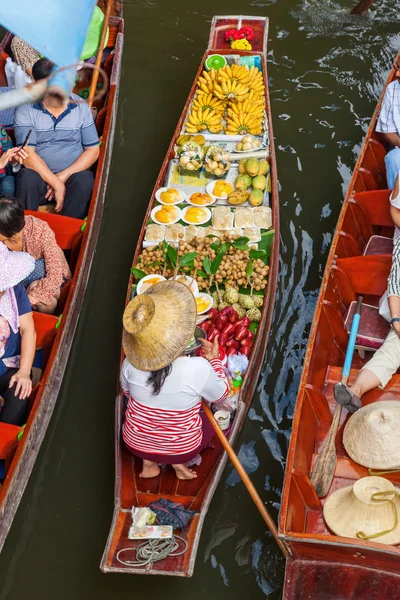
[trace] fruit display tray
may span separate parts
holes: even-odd
[[[210,181],[215,181],[217,180],[207,178],[204,170],[201,171],[199,176],[184,176],[180,175],[179,170],[178,161],[174,158],[169,164],[166,179],[164,186],[168,188],[175,188],[184,192],[188,198],[194,193],[197,192],[206,193],[206,187]],[[233,185],[235,180],[238,175],[238,164],[233,164],[229,170],[225,179]],[[221,205],[229,205],[227,198],[220,198],[212,206]],[[264,190],[264,196],[263,205],[269,206],[269,193]],[[247,201],[240,205],[230,205],[233,209],[237,206],[248,207],[252,205]],[[248,191],[252,191],[251,186]]]

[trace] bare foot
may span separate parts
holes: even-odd
[[[186,464],[173,464],[172,467],[174,468],[177,478],[183,480],[188,480],[192,479],[197,478],[197,473],[194,471],[188,468]]]
[[[157,477],[160,473],[160,469],[156,462],[153,461],[143,460],[143,469],[139,476],[142,478],[150,478]]]

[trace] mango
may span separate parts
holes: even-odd
[[[246,165],[247,159],[241,159],[239,162],[238,169],[239,173],[244,174],[246,173]]]
[[[235,189],[245,190],[251,186],[252,185],[252,181],[251,177],[247,174],[241,174],[236,178],[235,183]]]
[[[252,184],[253,189],[260,190],[265,190],[266,186],[266,177],[263,175],[259,175],[253,179]]]
[[[255,158],[251,158],[246,161],[246,165],[245,166],[247,174],[251,176],[251,177],[255,177],[259,174],[260,164],[259,166],[259,161]]]
[[[262,190],[260,189],[253,189],[249,197],[249,201],[252,206],[258,206],[262,205],[263,201],[263,197],[264,195]]]
[[[262,159],[259,164],[259,171],[258,175],[266,175],[270,170],[270,165],[269,163],[266,159]]]

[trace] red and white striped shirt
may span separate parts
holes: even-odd
[[[147,384],[150,373],[136,369],[125,359],[121,371],[121,386],[124,393],[128,398],[128,404],[122,429],[122,436],[126,444],[133,449],[152,454],[175,455],[190,453],[202,444],[202,422],[199,414],[202,398],[210,402],[221,402],[226,398],[229,388],[225,372],[220,359],[215,359],[209,362],[202,357],[180,357],[172,363],[172,371],[165,381],[158,396],[153,394],[152,385]]]

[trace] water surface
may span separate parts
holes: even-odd
[[[112,516],[114,471],[113,416],[119,354],[121,319],[130,264],[143,216],[162,161],[207,43],[210,21],[217,7],[218,13],[267,15],[270,19],[268,66],[281,195],[281,252],[279,284],[271,337],[258,389],[238,446],[240,456],[273,516],[277,518],[292,417],[309,328],[327,255],[340,208],[360,146],[383,83],[400,43],[397,0],[375,0],[375,8],[365,17],[349,17],[350,1],[307,0],[204,0],[199,4],[180,0],[130,0],[124,2],[126,36],[115,147],[103,223],[89,286],[62,390],[51,424],[0,560],[0,600],[21,600],[27,596],[44,600],[98,600],[147,597],[168,600],[188,597],[227,600],[242,598],[278,600],[282,595],[283,564],[273,541],[235,472],[228,466],[215,495],[204,528],[194,576],[191,580],[103,574],[98,569]]]

